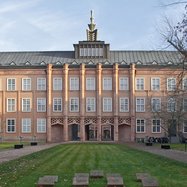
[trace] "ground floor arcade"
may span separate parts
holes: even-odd
[[[47,132],[47,141],[50,142],[74,141],[122,141],[127,142],[134,141],[135,137],[135,132],[134,125],[131,125],[132,119],[128,118],[50,118],[52,119],[48,119]]]

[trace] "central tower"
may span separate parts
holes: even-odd
[[[95,30],[96,24],[94,23],[93,12],[91,11],[90,23],[88,25],[88,29],[86,29],[87,37],[87,41],[79,41],[79,43],[78,44],[74,44],[75,54],[75,59],[94,59],[103,58],[107,59],[109,56],[109,44],[105,44],[105,42],[97,39],[98,33],[97,35],[98,31],[96,28]]]

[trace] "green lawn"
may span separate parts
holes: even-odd
[[[20,142],[3,142],[1,143],[0,141],[0,150],[5,149],[14,148],[15,143],[16,144],[20,144]],[[22,144],[26,145],[30,144],[27,142],[22,142]]]
[[[126,187],[140,187],[142,183],[136,182],[136,178],[135,176],[136,172],[148,172],[157,178],[160,184],[160,187],[185,187],[187,183],[187,164],[182,163],[141,151],[139,151],[129,148],[124,145],[114,144],[91,144],[67,144],[61,145],[36,153],[21,158],[14,161],[11,161],[0,165],[0,187],[33,187],[40,176],[47,175],[59,175],[59,182],[54,186],[59,187],[72,187],[72,179],[75,172],[88,172],[93,169],[99,169],[104,170],[105,173],[120,173],[123,177]],[[90,180],[90,187],[99,187],[106,186],[106,179],[101,179],[97,180]]]
[[[182,151],[185,151],[185,144],[183,143],[184,144],[178,143],[171,143],[170,145],[171,149]],[[153,144],[153,146],[161,147],[161,144]],[[186,152],[187,150],[187,144],[186,146]]]
[[[171,149],[173,149],[181,151],[185,151],[185,144],[171,144]],[[187,150],[187,144],[186,146],[186,152]]]

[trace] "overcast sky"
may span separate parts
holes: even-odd
[[[96,26],[98,30],[98,39],[110,44],[110,48],[113,50],[158,50],[164,47],[159,31],[163,29],[163,17],[166,16],[170,18],[175,22],[181,16],[184,11],[184,5],[165,7],[161,6],[163,2],[166,4],[175,0],[0,0],[0,51],[25,51],[62,50],[73,50],[73,44],[86,39],[86,33],[87,25],[90,21],[90,10],[94,10],[94,15]]]

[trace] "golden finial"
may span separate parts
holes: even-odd
[[[90,41],[96,41],[97,39],[97,29],[95,29],[96,24],[94,23],[93,12],[91,9],[90,25],[89,23],[88,26],[89,30],[87,30],[87,40]]]
[[[91,9],[91,14],[90,21],[92,25],[94,23],[93,12]]]

